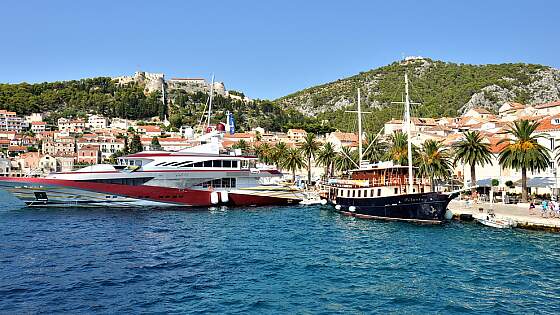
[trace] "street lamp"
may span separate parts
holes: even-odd
[[[557,167],[555,167],[553,172],[555,179],[555,185],[553,190],[554,200],[557,201],[558,201],[558,182],[557,171]]]

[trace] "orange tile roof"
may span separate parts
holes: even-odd
[[[552,120],[559,119],[560,121],[560,114],[556,115],[550,116],[548,116],[540,120],[540,124],[539,125],[536,129],[536,131],[542,132],[549,131],[555,131],[560,130],[560,123],[558,124],[553,124]]]
[[[352,141],[350,142],[358,141],[359,139],[358,135],[353,133],[348,133],[336,131],[336,132],[331,133],[331,136],[333,136],[340,140],[341,141]]]
[[[533,106],[537,109],[541,109],[544,108],[560,106],[560,100],[558,101],[552,102],[541,104],[540,104]]]
[[[23,146],[9,146],[8,149],[8,151],[27,151],[27,147]]]
[[[99,146],[97,145],[88,144],[83,146],[77,151],[93,150],[99,150]]]
[[[160,132],[161,130],[162,129],[158,126],[146,125],[144,126],[138,126],[139,129],[143,129],[147,132]]]
[[[510,107],[517,109],[524,109],[525,107],[526,106],[520,103],[515,102],[511,102],[509,103]]]
[[[306,133],[306,131],[302,129],[289,129],[288,132],[297,133]]]
[[[234,133],[233,135],[227,134],[224,135],[224,138],[228,138],[232,139],[237,138],[250,138],[254,137],[254,135],[249,133]]]
[[[496,154],[501,152],[504,148],[508,146],[508,142],[499,143],[503,138],[494,137],[490,137],[486,139],[488,139],[490,143],[490,149],[492,153]]]

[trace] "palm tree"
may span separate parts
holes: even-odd
[[[372,162],[378,162],[382,160],[386,155],[387,147],[387,143],[381,140],[373,134],[369,134],[364,144],[366,149],[363,154],[363,159]]]
[[[316,135],[312,133],[308,133],[305,138],[303,143],[301,147],[302,153],[306,156],[307,160],[308,176],[308,184],[312,183],[311,182],[311,158],[314,157],[319,148],[319,144],[316,140]]]
[[[281,141],[277,143],[276,143],[274,147],[272,149],[271,155],[272,161],[276,166],[277,168],[281,170],[282,166],[282,162],[284,157],[285,156],[288,149],[287,144]]]
[[[417,172],[420,177],[426,177],[430,179],[431,191],[435,191],[434,179],[441,179],[449,177],[451,174],[451,164],[447,150],[440,142],[433,140],[426,140],[420,149],[416,158]]]
[[[335,161],[335,163],[336,169],[342,172],[346,172],[351,169],[356,168],[358,164],[358,153],[356,150],[352,151],[349,147],[342,147]]]
[[[282,167],[287,169],[292,172],[293,178],[294,183],[295,181],[295,172],[305,167],[305,162],[300,149],[294,148],[289,148],[285,153],[281,162]]]
[[[267,143],[262,143],[259,145],[255,145],[254,148],[255,153],[261,163],[270,164],[272,163],[272,150],[271,146]]]
[[[471,193],[476,192],[475,184],[476,186],[476,166],[478,165],[482,167],[486,164],[492,164],[492,155],[489,144],[484,142],[481,134],[477,131],[467,131],[461,141],[457,142],[454,146],[455,153],[454,164],[458,161],[464,164],[468,164],[470,167],[471,187]]]
[[[540,123],[536,121],[532,122],[528,120],[520,120],[513,123],[506,132],[513,138],[511,139],[503,139],[497,144],[507,143],[507,146],[503,148],[499,155],[499,162],[502,167],[512,168],[517,170],[521,169],[522,179],[522,202],[527,202],[527,168],[531,171],[542,171],[547,169],[549,165],[550,155],[548,149],[537,142],[539,138],[546,137],[542,134],[533,134]]]
[[[329,177],[332,176],[332,171],[333,167],[337,154],[332,143],[328,142],[326,142],[318,152],[317,155],[317,160],[318,164],[325,166],[325,177]]]
[[[401,165],[408,165],[408,139],[407,135],[401,131],[395,131],[390,137],[390,149],[386,152],[386,156],[387,160],[391,160],[395,163]]]

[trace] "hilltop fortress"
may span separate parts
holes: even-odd
[[[119,85],[124,85],[132,83],[137,83],[143,85],[145,93],[150,93],[156,91],[163,91],[165,88],[165,92],[173,90],[182,90],[189,93],[203,92],[204,93],[210,93],[212,83],[202,78],[176,78],[166,79],[164,73],[151,73],[142,71],[138,71],[132,76],[121,76],[113,78]],[[223,82],[213,82],[213,92],[219,95],[245,101],[250,101],[250,99],[246,97],[242,97],[236,94],[231,94],[227,91]]]

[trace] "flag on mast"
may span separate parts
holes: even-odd
[[[226,116],[227,118],[226,127],[226,131],[228,131],[232,136],[235,132],[234,118],[232,113],[228,111]]]

